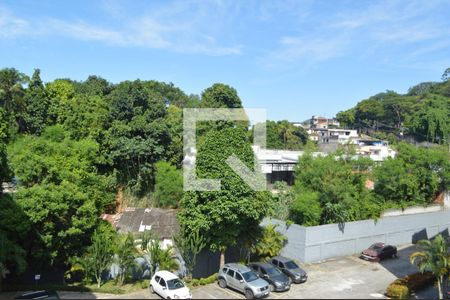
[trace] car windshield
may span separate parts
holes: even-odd
[[[184,283],[179,279],[171,279],[173,280],[168,280],[167,283],[168,289],[171,290],[179,289],[184,287]]]
[[[369,249],[377,251],[379,251],[383,248],[379,245],[377,244],[373,244],[375,245],[372,245]]]
[[[285,263],[286,268],[289,269],[294,269],[299,268],[297,264],[296,263],[292,261],[289,261]]]
[[[281,272],[277,269],[273,267],[271,268],[266,269],[268,275],[271,276],[275,276],[281,274]]]
[[[247,272],[242,274],[246,282],[250,282],[255,280],[258,279],[257,275],[252,271]]]

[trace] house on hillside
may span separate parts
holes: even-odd
[[[173,244],[173,237],[179,233],[180,227],[176,216],[177,210],[173,209],[149,208],[135,208],[129,207],[122,213],[115,216],[112,223],[119,233],[128,233],[130,232],[137,235],[142,233],[147,230],[156,235],[161,240],[163,248]]]

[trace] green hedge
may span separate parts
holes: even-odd
[[[201,286],[213,283],[217,281],[217,274],[214,274],[206,278],[192,279],[191,281],[187,282],[188,285],[192,287]]]

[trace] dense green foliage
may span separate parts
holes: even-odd
[[[156,170],[155,191],[153,195],[154,201],[158,206],[163,207],[171,207],[176,208],[183,195],[183,177],[181,171],[177,169],[169,163],[164,161],[161,161],[155,164]]]
[[[276,122],[274,121],[266,121],[267,147],[269,149],[275,149],[298,150],[303,149],[304,145],[308,142],[308,135],[305,129],[302,127],[295,126],[286,120]]]
[[[306,154],[300,158],[295,174],[295,185],[291,193],[293,198],[290,202],[288,219],[302,225],[311,226],[330,223],[340,223],[378,217],[383,210],[390,208],[403,208],[415,205],[425,206],[431,204],[439,193],[448,189],[450,182],[450,153],[444,147],[426,148],[418,148],[412,145],[400,142],[397,146],[398,152],[396,158],[390,158],[380,164],[372,165],[371,160],[356,157],[348,153],[339,152],[323,157],[313,158],[310,154]],[[374,189],[370,190],[366,186],[367,180],[374,180]]]
[[[19,178],[22,186],[14,196],[17,203],[28,217],[32,225],[32,233],[35,239],[31,252],[32,256],[43,265],[51,263],[58,265],[65,264],[69,257],[79,254],[85,245],[89,243],[90,237],[89,233],[95,229],[98,223],[98,216],[107,206],[111,204],[114,198],[110,185],[110,178],[99,174],[95,167],[99,157],[99,148],[97,142],[90,140],[83,140],[75,141],[67,137],[66,133],[60,126],[46,128],[42,136],[27,135],[20,138],[10,147],[11,161],[15,175]]]
[[[337,119],[345,126],[357,129],[363,132],[372,134],[377,131],[402,135],[408,135],[419,141],[426,141],[443,144],[448,144],[450,137],[450,80],[447,69],[442,78],[442,82],[424,82],[410,88],[407,94],[402,95],[392,91],[387,91],[373,96],[358,103],[355,107],[337,114]]]
[[[389,159],[374,169],[375,187],[374,193],[380,196],[386,201],[398,204],[403,207],[413,204],[427,205],[433,201],[437,193],[446,190],[450,183],[450,153],[445,149],[433,148],[429,149],[423,148],[417,148],[411,145],[404,143],[398,144],[398,156],[394,159]]]
[[[254,154],[246,137],[246,132],[238,127],[208,132],[198,148],[196,172],[199,178],[221,179],[221,190],[214,192],[191,191],[185,193],[181,203],[182,210],[178,213],[182,232],[197,231],[207,239],[207,244],[212,250],[224,252],[229,247],[236,244],[242,235],[257,228],[261,219],[267,214],[269,197],[265,192],[254,192],[225,162],[230,155],[235,154],[249,168],[253,169]]]

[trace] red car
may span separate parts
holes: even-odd
[[[360,257],[363,259],[371,261],[379,261],[383,259],[388,258],[396,257],[397,253],[397,249],[395,246],[387,245],[383,243],[375,243],[372,245],[367,249],[363,251],[362,252]]]

